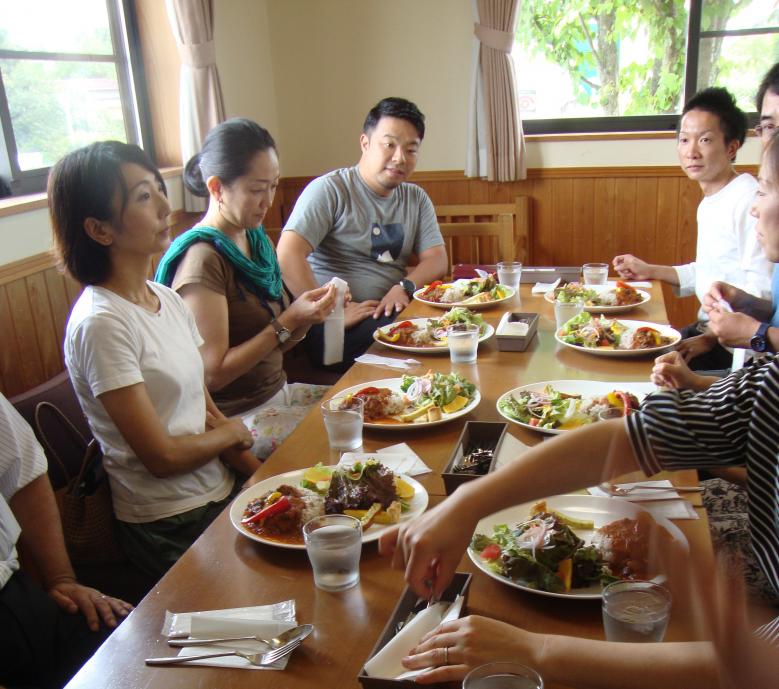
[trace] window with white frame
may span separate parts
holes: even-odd
[[[14,195],[44,190],[48,168],[69,151],[97,140],[112,139],[141,144],[144,140],[137,86],[139,68],[133,71],[129,47],[136,40],[132,2],[117,0],[0,0],[0,176],[9,181]]]
[[[700,89],[710,86],[724,86],[734,93],[742,110],[754,112],[754,95],[764,74],[779,58],[779,4],[774,0],[521,0],[513,53],[523,127],[526,133],[673,130],[684,102]]]

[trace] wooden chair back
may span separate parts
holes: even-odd
[[[484,222],[465,222],[439,223],[449,259],[449,276],[453,274],[453,266],[458,263],[487,264],[505,260],[514,260],[515,252],[512,214],[507,213],[498,214],[496,221]]]
[[[496,244],[495,240],[484,238],[495,234],[494,230],[483,235],[478,241],[481,261],[473,261],[468,257],[474,254],[473,247],[458,238],[449,254],[451,263],[495,263],[501,260],[519,260],[528,265],[532,261],[531,226],[531,199],[526,196],[518,196],[514,203],[438,205],[435,210],[440,225],[465,224],[472,226],[488,223],[500,223],[499,216],[507,214],[511,217],[512,241],[513,249],[509,252],[507,247]]]

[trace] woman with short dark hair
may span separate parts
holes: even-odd
[[[55,244],[66,270],[85,287],[71,312],[65,335],[65,361],[78,398],[104,454],[104,465],[109,478],[120,540],[129,557],[144,570],[160,577],[228,503],[234,491],[235,476],[225,463],[244,474],[251,474],[259,464],[246,450],[252,442],[243,424],[228,421],[216,408],[205,389],[202,360],[198,349],[202,341],[189,311],[176,292],[148,280],[152,258],[166,249],[170,241],[167,221],[170,209],[162,176],[140,147],[106,140],[65,155],[51,171],[48,193]]]

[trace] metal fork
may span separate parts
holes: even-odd
[[[181,656],[154,658],[147,658],[144,662],[148,665],[171,665],[184,663],[195,660],[207,659],[231,656],[237,656],[246,659],[250,664],[258,666],[265,666],[270,665],[290,653],[302,643],[302,639],[295,639],[280,647],[264,653],[246,653],[236,650],[228,652],[189,656]]]
[[[605,482],[600,484],[600,488],[611,495],[619,497],[625,497],[637,492],[646,490],[651,491],[674,491],[678,493],[693,493],[702,492],[703,488],[700,486],[668,486],[646,485],[639,484],[628,487],[620,487],[615,484]]]

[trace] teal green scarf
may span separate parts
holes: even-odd
[[[196,226],[185,232],[175,239],[160,261],[155,276],[155,281],[171,286],[179,262],[189,247],[196,242],[208,242],[225,258],[232,264],[240,281],[253,293],[262,300],[269,298],[276,301],[281,300],[282,292],[281,272],[274,248],[262,226],[246,232],[252,259],[247,258],[230,238],[216,228],[205,226]]]

